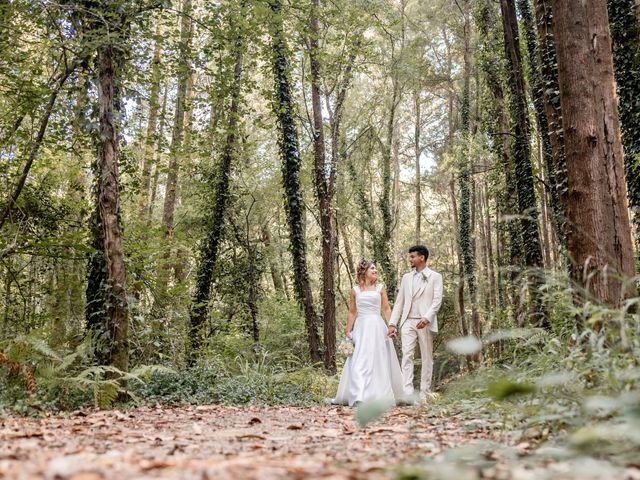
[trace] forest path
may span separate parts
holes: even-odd
[[[150,479],[154,478],[239,480],[250,479],[374,479],[395,477],[400,466],[427,460],[445,449],[479,439],[499,440],[499,434],[484,423],[470,423],[453,415],[445,417],[430,414],[428,408],[420,407],[395,408],[365,428],[358,428],[353,409],[336,406],[290,407],[230,407],[209,405],[178,407],[145,407],[122,411],[83,410],[34,420],[10,416],[0,419],[0,479],[92,480],[107,479]]]

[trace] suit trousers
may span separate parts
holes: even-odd
[[[421,369],[420,392],[423,395],[430,391],[433,371],[433,353],[432,348],[433,336],[433,332],[429,330],[429,325],[421,329],[415,328],[420,320],[408,318],[403,323],[401,329],[402,360],[401,365],[405,395],[411,395],[414,391],[413,383],[414,371],[414,357],[416,344],[419,344],[421,356]]]

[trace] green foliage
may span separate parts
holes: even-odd
[[[532,393],[535,392],[535,386],[531,384],[523,382],[514,382],[507,379],[500,379],[500,380],[492,382],[487,389],[488,394],[493,398],[497,400],[503,400],[515,395]]]
[[[232,361],[223,361],[221,357],[210,357],[199,365],[177,372],[160,372],[151,376],[144,384],[138,384],[134,389],[135,394],[147,401],[167,403],[190,403],[194,404],[221,403],[231,405],[308,405],[317,403],[333,393],[335,386],[324,374],[310,367],[296,365],[292,358],[288,366],[276,360],[277,357],[264,352],[249,359],[238,357]]]
[[[567,458],[588,455],[606,459],[609,465],[623,465],[630,460],[640,447],[640,437],[635,433],[640,422],[640,412],[637,407],[640,397],[640,373],[634,353],[640,346],[640,316],[589,304],[579,308],[574,306],[566,291],[557,288],[551,318],[555,333],[539,329],[516,329],[496,332],[484,338],[485,348],[500,341],[504,347],[503,356],[496,362],[487,363],[471,374],[454,380],[446,386],[444,397],[429,408],[434,415],[447,415],[453,411],[463,411],[463,418],[470,421],[490,423],[499,422],[505,430],[514,430],[525,441],[551,448],[563,448]],[[575,330],[575,317],[581,317],[587,325],[604,320],[605,327],[599,331],[586,328],[578,334]],[[560,316],[574,319],[572,330],[561,320]],[[620,340],[620,328],[630,333],[625,342]]]

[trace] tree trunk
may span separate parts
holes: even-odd
[[[464,60],[463,77],[464,81],[462,99],[461,126],[461,137],[465,151],[460,157],[459,173],[460,205],[458,216],[459,230],[459,238],[464,276],[468,287],[472,312],[471,317],[471,329],[473,334],[479,338],[481,334],[480,321],[477,309],[477,296],[476,269],[474,250],[474,241],[472,215],[471,180],[472,167],[468,152],[468,146],[470,130],[470,91],[471,57],[470,45],[471,35],[471,26],[469,13],[470,7],[469,0],[465,0],[464,5]]]
[[[158,129],[158,141],[156,147],[154,165],[155,165],[155,169],[151,186],[150,198],[146,218],[145,216],[147,224],[150,223],[153,214],[157,192],[160,170],[160,162],[163,150],[164,142],[164,132],[166,120],[166,112],[168,92],[168,86],[165,85],[163,97],[162,107]]]
[[[323,301],[324,365],[326,370],[333,374],[336,370],[335,348],[336,344],[335,272],[334,274],[336,245],[334,229],[334,208],[333,203],[335,175],[335,162],[330,162],[328,173],[326,158],[324,128],[320,87],[321,81],[321,68],[319,58],[319,45],[320,31],[318,18],[320,5],[319,0],[312,0],[310,19],[309,53],[311,78],[311,93],[313,117],[314,167],[314,177],[317,201],[318,201],[322,241]]]
[[[347,267],[352,283],[356,278],[355,264],[352,251],[351,245],[349,239],[348,233],[346,230],[345,222],[343,222],[338,219],[337,223],[341,235],[347,261]]]
[[[274,289],[277,293],[284,293],[284,285],[282,279],[282,272],[280,271],[277,254],[274,251],[271,234],[267,225],[263,225],[261,228],[261,239],[267,254],[267,259],[268,261]]]
[[[555,34],[558,58],[559,79],[568,177],[569,219],[571,226],[567,244],[573,265],[571,276],[597,299],[611,305],[620,305],[632,292],[625,288],[624,281],[635,274],[624,168],[613,69],[613,61],[606,0],[553,0]]]
[[[282,162],[283,185],[286,199],[285,207],[289,226],[294,275],[295,294],[304,311],[310,355],[312,361],[317,362],[321,360],[320,349],[320,341],[317,329],[317,316],[314,308],[312,292],[308,273],[303,201],[300,189],[300,173],[301,161],[297,131],[295,123],[294,102],[291,91],[282,20],[282,7],[281,0],[270,0],[269,5],[273,14],[271,29],[271,41],[274,78],[275,86],[274,113],[277,118],[279,130],[278,140]]]
[[[98,95],[100,126],[100,141],[97,168],[98,175],[97,204],[99,223],[101,229],[102,247],[106,275],[107,301],[106,307],[108,327],[110,338],[109,364],[123,371],[128,371],[129,353],[128,328],[129,324],[126,290],[126,272],[120,223],[119,175],[118,168],[118,136],[114,113],[116,75],[113,45],[107,44],[98,47],[97,67],[98,71]]]
[[[538,29],[540,44],[541,72],[544,107],[546,113],[551,151],[556,173],[556,185],[550,185],[550,189],[556,188],[560,219],[559,229],[561,236],[556,235],[561,246],[566,249],[567,221],[567,178],[564,142],[564,132],[562,128],[562,116],[560,104],[556,53],[553,31],[553,15],[550,0],[535,0]],[[559,227],[553,226],[556,232]]]
[[[174,217],[177,194],[177,188],[180,159],[183,153],[182,145],[183,141],[187,85],[192,74],[190,46],[192,33],[191,13],[192,9],[192,0],[184,0],[182,7],[180,45],[179,43],[180,60],[177,78],[177,89],[175,105],[174,122],[172,133],[169,164],[166,183],[162,222],[165,237],[169,242],[173,239]]]
[[[524,74],[521,60],[518,25],[514,0],[501,0],[502,19],[503,23],[505,51],[509,67],[508,71],[509,85],[511,92],[510,107],[514,123],[515,151],[514,150],[517,196],[519,213],[522,217],[522,228],[524,255],[525,263],[529,270],[529,282],[533,308],[532,315],[532,323],[547,328],[549,327],[548,318],[541,302],[539,287],[542,282],[542,276],[540,271],[543,267],[542,254],[538,224],[538,210],[536,201],[531,154],[529,121]]]
[[[49,99],[45,107],[37,135],[33,143],[26,162],[17,184],[12,194],[8,197],[6,206],[0,215],[0,230],[1,230],[10,214],[23,189],[34,161],[38,154],[42,145],[49,121],[51,115],[55,106],[57,98],[64,84],[68,78],[78,65],[74,64],[64,71],[59,77],[50,94]]]
[[[624,148],[625,169],[628,191],[629,204],[632,210],[635,229],[636,255],[640,257],[640,100],[640,19],[636,15],[634,0],[608,0],[608,9],[613,47],[615,74],[619,99],[618,104],[622,137]]]
[[[414,144],[415,166],[415,212],[416,216],[415,221],[415,240],[418,245],[421,241],[421,219],[422,215],[421,192],[421,170],[420,159],[422,152],[420,140],[421,128],[421,108],[419,91],[415,91],[414,96],[415,122],[414,129]]]
[[[149,101],[149,111],[144,145],[142,159],[141,190],[139,204],[140,218],[146,218],[148,212],[149,206],[151,179],[151,167],[153,163],[155,153],[154,148],[158,137],[157,132],[157,122],[160,105],[161,64],[162,50],[163,46],[161,24],[158,20],[155,32],[155,44],[154,53],[151,65],[150,92]]]
[[[392,265],[390,249],[393,231],[393,218],[391,198],[393,184],[392,177],[393,148],[397,106],[400,93],[398,82],[394,75],[392,79],[393,89],[386,129],[386,142],[383,146],[382,157],[382,194],[378,204],[382,217],[382,230],[381,235],[376,235],[373,240],[374,244],[375,260],[382,269],[390,301],[393,302],[396,294],[397,282],[394,265]]]
[[[561,207],[558,188],[558,175],[553,153],[548,121],[544,103],[544,86],[541,67],[539,60],[539,47],[536,35],[536,27],[529,0],[517,0],[519,9],[523,22],[530,69],[530,91],[536,114],[536,120],[541,143],[542,159],[548,180],[547,187],[549,195],[554,229],[557,237],[564,243],[563,222],[564,213]]]
[[[238,116],[241,90],[241,84],[243,64],[243,38],[239,37],[236,41],[235,48],[236,60],[233,73],[230,108],[228,114],[227,132],[219,170],[214,180],[213,207],[208,223],[207,237],[203,243],[201,251],[196,280],[196,286],[190,316],[191,327],[190,332],[191,360],[194,361],[194,356],[201,347],[203,338],[203,328],[207,321],[212,281],[218,255],[229,197],[229,189],[232,165],[237,147],[237,143],[239,120]]]

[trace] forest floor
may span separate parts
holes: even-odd
[[[568,452],[560,445],[545,445],[540,428],[506,431],[501,421],[484,409],[472,407],[445,411],[431,406],[394,408],[364,428],[358,426],[354,409],[336,406],[290,407],[236,407],[206,405],[174,407],[161,406],[119,410],[83,410],[62,414],[45,414],[40,418],[29,418],[10,415],[0,418],[0,479],[91,480],[114,479],[170,479],[227,480],[325,479],[472,480],[607,479],[640,480],[640,464],[615,466],[605,460]]]
[[[481,439],[509,442],[499,430],[466,422],[454,415],[444,418],[431,413],[424,407],[395,408],[365,428],[358,427],[352,408],[334,406],[292,407],[229,407],[213,405],[177,407],[145,407],[128,410],[82,410],[65,414],[49,415],[38,419],[10,416],[0,419],[0,479],[80,480],[173,478],[180,479],[348,479],[394,478],[408,474],[408,469],[434,457],[444,450]]]

